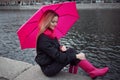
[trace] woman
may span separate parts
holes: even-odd
[[[95,78],[99,76],[103,76],[108,70],[108,67],[107,67],[100,69],[94,67],[86,58],[84,53],[77,53],[74,49],[70,48],[68,49],[64,46],[60,46],[60,45],[54,31],[56,24],[57,26],[59,16],[58,14],[51,10],[49,10],[45,12],[44,13],[41,19],[40,20],[39,26],[40,30],[37,40],[37,45],[36,47],[37,55],[35,59],[35,60],[39,65],[41,68],[41,69],[45,75],[50,77],[55,75],[60,72],[62,68],[69,64],[75,66],[76,66],[76,65],[80,67],[84,70],[89,74],[91,78]],[[71,72],[72,74],[72,67],[70,67],[69,72]],[[77,73],[77,69],[76,71],[74,73]],[[76,67],[75,67],[76,69],[78,68]]]

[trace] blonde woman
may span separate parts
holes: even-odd
[[[59,17],[59,15],[53,11],[51,10],[49,10],[45,12],[44,13],[41,19],[40,20],[39,26],[40,30],[37,40],[37,41],[36,45],[37,43],[36,49],[37,55],[35,59],[35,60],[39,65],[41,68],[41,69],[45,75],[49,77],[54,76],[62,70],[65,66],[69,64],[74,66],[78,66],[82,68],[84,70],[89,74],[91,78],[97,78],[95,77],[106,75],[104,74],[108,71],[108,67],[107,67],[100,69],[97,68],[92,65],[86,58],[84,53],[77,53],[75,49],[70,48],[68,49],[64,46],[60,46],[59,42],[58,41],[57,36],[55,34],[54,30],[57,25]],[[70,67],[69,72],[73,73],[72,71],[72,67]],[[73,72],[76,73],[77,73],[77,68],[79,67],[76,67],[76,71]]]

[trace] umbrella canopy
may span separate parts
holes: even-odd
[[[19,28],[17,32],[20,42],[21,47],[22,49],[29,48],[34,48],[36,47],[36,43],[37,35],[39,31],[38,25],[39,23],[39,21],[43,13],[48,10],[52,10],[56,12],[59,16],[59,20],[57,25],[55,29],[55,32],[58,39],[59,39],[65,35],[72,26],[77,20],[79,17],[76,7],[76,3],[74,2],[63,2],[65,3],[60,3],[48,5],[42,6],[38,11],[34,13],[32,17],[29,17],[31,18],[27,20],[29,21],[27,21]]]

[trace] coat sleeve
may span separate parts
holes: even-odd
[[[61,52],[61,51],[54,47],[54,45],[53,45],[48,41],[41,41],[43,42],[38,42],[40,43],[36,44],[40,46],[37,48],[47,55],[50,56],[50,57],[58,62],[62,63],[69,62],[75,59],[76,59],[76,54],[75,56],[76,52],[74,49],[69,49],[65,52]]]

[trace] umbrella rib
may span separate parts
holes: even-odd
[[[34,33],[34,30],[38,27],[36,27],[25,37],[28,37],[33,31]],[[36,21],[31,21],[33,22],[29,22],[31,23],[38,22]],[[40,11],[45,12],[43,10]]]
[[[42,13],[44,13],[43,9],[41,9]]]
[[[71,14],[65,14],[59,17],[62,17],[68,15],[73,16],[78,18],[80,16],[76,16]]]
[[[36,27],[25,37],[27,38],[37,27]]]
[[[55,11],[60,8],[63,4],[62,4],[56,8]]]
[[[36,22],[38,21],[33,21],[26,24],[31,24]]]

